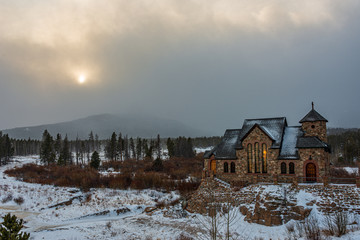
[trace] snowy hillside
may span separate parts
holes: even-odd
[[[194,239],[208,239],[208,227],[209,219],[200,215],[182,211],[180,203],[171,207],[155,208],[177,200],[181,197],[175,192],[165,193],[153,190],[145,190],[139,191],[131,190],[93,189],[89,192],[84,193],[75,188],[56,187],[45,185],[26,183],[7,176],[3,173],[5,169],[31,162],[35,162],[39,159],[35,156],[26,158],[14,158],[15,162],[8,165],[0,167],[0,176],[2,180],[0,184],[0,212],[2,216],[9,212],[18,216],[26,221],[24,231],[31,233],[31,239],[148,239],[162,239],[171,240],[180,239],[180,235],[192,237]],[[244,221],[244,217],[237,209],[233,209],[234,213],[234,219],[230,227],[231,232],[234,239],[287,239],[287,226],[293,222],[281,226],[269,227]],[[275,196],[281,196],[284,186],[267,185],[269,186],[254,186],[243,189],[243,191],[256,192],[262,191]],[[307,206],[307,203],[318,199],[321,197],[300,190],[293,198],[303,206]],[[354,231],[345,235],[342,239],[360,239],[360,232],[357,224],[353,225]],[[317,205],[313,204],[312,214],[322,217]],[[225,226],[222,217],[220,217],[220,233],[224,234]],[[358,215],[354,215],[353,220],[359,223]]]

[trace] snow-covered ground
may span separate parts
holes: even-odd
[[[359,174],[359,168],[357,167],[344,167],[342,168],[350,174]]]
[[[180,205],[167,209],[148,211],[159,202],[170,202],[180,197],[176,192],[164,193],[153,190],[144,190],[140,191],[134,190],[92,189],[89,193],[84,193],[75,188],[56,187],[48,185],[35,184],[22,182],[4,174],[3,170],[38,160],[37,156],[31,157],[15,157],[13,163],[0,167],[0,216],[10,212],[25,220],[25,231],[31,233],[31,239],[68,239],[72,240],[87,239],[156,239],[166,240],[177,239],[182,233],[195,239],[208,239],[206,225],[209,221],[200,215],[182,212]],[[231,231],[236,239],[286,239],[286,226],[268,227],[261,225],[244,222],[244,218],[237,209],[236,217],[231,226]],[[314,197],[302,192],[297,197],[299,202],[305,205],[307,200]],[[360,239],[360,231],[347,234],[343,239]],[[281,186],[267,186],[267,191],[281,191]],[[21,205],[16,204],[14,200],[21,198],[25,199]]]
[[[187,219],[173,220],[162,216],[158,211],[151,216],[143,213],[146,207],[155,206],[157,202],[170,202],[180,198],[176,192],[164,193],[153,190],[145,190],[141,191],[133,190],[93,189],[88,193],[84,193],[75,188],[56,187],[48,185],[26,183],[7,176],[3,173],[5,169],[36,161],[37,157],[24,158],[19,157],[14,159],[15,163],[0,167],[0,177],[1,181],[0,188],[0,212],[2,216],[9,212],[23,218],[26,222],[24,231],[30,232],[33,239],[140,239],[161,237],[161,239],[171,239],[189,227],[186,225]],[[21,197],[25,200],[21,205],[16,204],[14,200]],[[11,200],[5,201],[6,197]]]

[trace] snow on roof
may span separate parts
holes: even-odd
[[[274,135],[273,137],[270,130],[269,130],[264,126],[259,126],[271,139],[275,140]]]
[[[212,154],[214,154],[216,159],[236,159],[236,151],[235,146],[237,145],[238,141],[238,137],[241,131],[241,129],[229,129],[227,130],[226,130],[221,142],[212,150],[208,152],[204,155],[205,158],[209,158]]]
[[[255,124],[257,124],[267,133],[268,133],[269,137],[273,138],[274,142],[272,147],[279,148],[281,144],[282,137],[284,128],[287,125],[285,116],[280,118],[276,118],[254,119],[246,119],[244,122],[241,134],[240,135],[240,140],[244,140],[243,139]]]
[[[325,148],[330,150],[330,148],[328,144],[322,141],[317,137],[311,136],[307,136],[309,137],[299,137],[296,148]]]
[[[299,158],[296,147],[298,138],[303,135],[303,133],[301,129],[302,128],[297,126],[295,127],[286,127],[284,133],[284,135],[280,152],[279,159],[297,159]]]
[[[328,122],[328,120],[326,120],[323,116],[313,109],[304,117],[304,118],[299,121],[299,123],[308,122],[323,121]]]
[[[227,129],[222,140],[219,144],[210,151],[204,154],[204,158],[210,158],[213,154],[216,159],[237,159],[236,154],[236,149],[242,149],[242,141],[256,125],[273,140],[272,148],[280,148],[280,153],[278,159],[299,159],[298,150],[300,148],[324,148],[330,152],[330,148],[328,144],[322,141],[317,137],[309,136],[305,138],[301,126],[296,126],[288,127],[287,122],[285,117],[278,118],[250,119],[244,120],[242,129]],[[316,115],[314,119],[321,119],[321,116]],[[310,116],[316,111],[312,109]]]

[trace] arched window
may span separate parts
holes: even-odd
[[[289,174],[295,174],[295,168],[294,163],[290,162],[292,163],[289,163]]]
[[[287,163],[283,162],[281,164],[281,174],[286,174],[286,164]]]
[[[264,142],[262,145],[262,171],[263,173],[267,173],[267,146]]]
[[[259,144],[257,141],[254,146],[255,163],[255,173],[260,173],[260,153]]]
[[[235,163],[233,162],[232,161],[230,167],[231,173],[235,173]]]
[[[228,164],[226,161],[224,164],[224,173],[228,173]]]
[[[252,171],[252,145],[249,143],[247,146],[247,157],[248,169],[248,173],[251,173]]]

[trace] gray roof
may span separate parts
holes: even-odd
[[[244,121],[242,130],[238,140],[242,141],[243,140],[256,124],[257,125],[274,141],[272,147],[273,148],[280,148],[284,129],[287,125],[286,118],[284,117],[280,117],[282,118],[276,118],[254,119],[247,119]],[[237,147],[241,148],[241,145]]]
[[[241,129],[230,129],[226,130],[221,142],[215,147],[210,151],[209,151],[204,154],[204,158],[209,158],[212,156],[210,155],[215,155],[216,160],[217,159],[236,159],[236,150],[235,148],[238,143],[238,138],[241,132]]]
[[[210,151],[208,151],[204,154],[204,158],[210,158],[213,154],[216,159],[230,159],[228,160],[236,159],[236,149],[241,149],[243,139],[256,127],[258,127],[273,140],[272,148],[280,148],[278,159],[299,159],[298,149],[303,148],[325,148],[325,150],[330,152],[330,146],[326,143],[322,141],[317,137],[304,137],[304,133],[301,126],[288,127],[285,116],[280,118],[252,119],[247,119],[244,121],[242,129],[230,129],[226,130],[221,142]],[[324,118],[313,109],[299,122],[310,121],[328,121]]]
[[[282,144],[282,145],[278,159],[299,159],[299,156],[297,148],[296,149],[298,139],[304,134],[300,126],[295,126],[297,127],[286,127],[284,133]]]
[[[296,147],[299,148],[325,148],[329,149],[330,148],[328,144],[322,141],[317,137],[312,137],[308,136],[310,137],[300,137],[297,142]]]
[[[299,121],[299,123],[308,122],[323,121],[328,122],[328,120],[327,120],[316,111],[313,108],[306,116]]]

